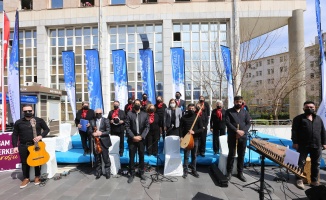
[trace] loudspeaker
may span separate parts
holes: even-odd
[[[305,193],[309,199],[310,200],[326,200],[326,186],[324,185],[318,185],[320,186],[316,186],[306,190]]]
[[[221,171],[216,164],[212,164],[210,167],[210,169],[217,182],[220,187],[228,187],[228,182],[227,178]]]

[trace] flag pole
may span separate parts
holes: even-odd
[[[1,58],[2,56],[1,69],[1,83],[2,101],[2,106],[1,104],[2,110],[2,115],[1,128],[3,134],[4,132],[6,120],[5,117],[5,107],[6,95],[4,91],[4,39],[5,31],[4,33],[5,25],[5,19],[4,14],[5,16],[5,11],[3,11],[3,19],[2,36],[2,51]]]

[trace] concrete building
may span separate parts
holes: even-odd
[[[18,7],[20,15],[20,47],[21,85],[30,82],[36,82],[45,86],[64,90],[64,85],[61,52],[65,50],[74,50],[76,58],[76,78],[77,108],[79,109],[82,101],[88,99],[84,52],[84,49],[97,48],[100,52],[102,89],[104,97],[104,107],[106,114],[111,108],[111,103],[115,99],[111,55],[111,51],[117,49],[125,49],[128,63],[128,76],[130,88],[130,94],[134,94],[138,97],[142,93],[141,86],[140,65],[138,49],[143,47],[138,33],[146,33],[149,39],[150,46],[154,52],[157,94],[162,94],[166,102],[175,95],[171,92],[172,83],[170,53],[170,47],[183,47],[186,53],[185,57],[186,69],[186,90],[182,97],[187,99],[187,103],[197,101],[200,93],[204,95],[211,102],[217,98],[224,98],[226,94],[218,96],[220,90],[216,80],[216,68],[222,66],[219,45],[225,45],[231,47],[233,63],[237,67],[240,43],[254,38],[283,26],[289,24],[290,51],[297,52],[302,44],[303,40],[303,12],[306,7],[306,0],[197,0],[191,1],[181,0],[64,0],[1,0],[2,7],[7,13],[13,29],[15,11]],[[70,121],[74,119],[66,97],[61,100],[64,108],[61,112],[63,121]],[[240,81],[238,76],[235,81],[237,89]]]
[[[289,112],[289,101],[288,92],[292,89],[297,87],[297,84],[290,84],[295,74],[300,73],[299,69],[292,72],[292,76],[289,70],[290,69],[289,56],[288,52],[277,54],[250,61],[247,68],[243,67],[242,70],[244,77],[244,87],[243,91],[246,97],[246,101],[251,110],[264,111],[272,111],[276,104],[280,105],[279,109],[286,112]],[[305,47],[305,81],[298,83],[304,85],[306,89],[306,100],[311,100],[315,102],[318,107],[321,100],[320,98],[321,90],[321,78],[318,37],[316,37],[315,44]],[[326,33],[323,34],[324,47],[326,42]]]

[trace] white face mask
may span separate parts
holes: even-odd
[[[170,106],[172,108],[174,108],[176,105],[177,104],[171,103]]]

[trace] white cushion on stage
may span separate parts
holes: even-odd
[[[72,142],[70,134],[69,136],[60,136],[56,137],[56,145],[55,149],[56,151],[65,152],[71,149],[72,149]]]
[[[49,161],[45,164],[41,166],[41,175],[45,173],[48,173],[48,178],[52,178],[57,172],[57,163],[55,153],[56,142],[56,138],[54,137],[52,138],[43,138],[42,141],[46,144],[45,148],[48,153],[49,153],[50,157]],[[34,167],[31,167],[30,170],[30,180],[34,180],[35,178],[35,174]]]
[[[227,168],[226,170],[227,164],[227,159],[229,151],[228,146],[227,139],[227,135],[221,135],[223,136],[219,136],[219,145],[220,149],[219,160],[218,167],[225,176],[227,173]],[[232,173],[233,174],[237,174],[237,153],[236,153],[233,166]]]
[[[60,124],[59,129],[59,135],[62,136],[71,136],[71,126],[73,126],[69,123],[62,123],[64,124]]]
[[[182,160],[180,153],[180,140],[178,136],[168,136],[166,137],[165,138],[165,142],[164,146],[165,154],[164,176],[181,176],[183,175],[183,171]]]
[[[120,138],[119,136],[113,136],[111,135],[110,137],[112,145],[109,149],[109,154],[119,154],[119,150]]]

